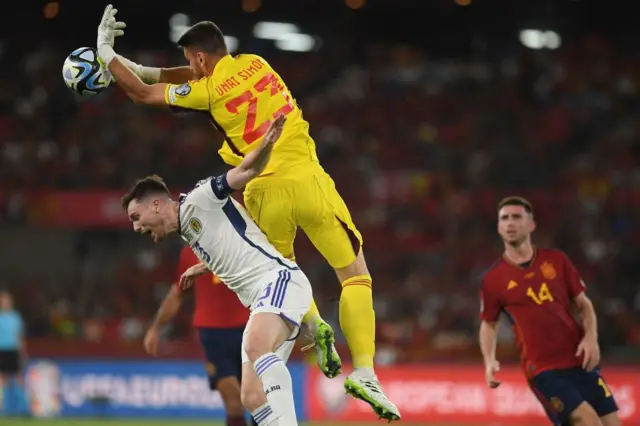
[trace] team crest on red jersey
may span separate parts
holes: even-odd
[[[548,280],[552,280],[556,278],[557,275],[554,267],[551,263],[545,262],[544,261],[540,267],[540,270],[544,278]]]
[[[551,397],[550,400],[550,402],[554,410],[559,413],[563,411],[564,409],[564,405],[562,401],[557,397]]]

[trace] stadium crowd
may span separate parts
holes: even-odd
[[[534,241],[541,246],[558,246],[568,253],[582,273],[600,315],[602,351],[609,357],[640,349],[640,233],[640,109],[638,103],[640,64],[616,49],[608,40],[585,38],[557,52],[535,53],[525,52],[467,60],[433,58],[408,45],[370,47],[355,60],[325,49],[302,56],[283,53],[267,56],[295,94],[311,127],[321,161],[334,179],[365,238],[365,249],[374,280],[379,352],[382,362],[420,358],[434,348],[466,348],[475,352],[480,274],[500,255],[500,242],[495,232],[496,202],[506,194],[527,196],[534,205],[538,227]],[[0,80],[0,224],[17,228],[30,225],[28,194],[33,191],[122,189],[143,173],[160,173],[172,187],[187,188],[201,178],[226,169],[215,152],[221,138],[205,119],[142,108],[128,101],[116,87],[93,99],[79,101],[63,86],[59,69],[64,52],[45,48],[33,51]],[[157,305],[173,280],[178,246],[131,248],[141,243],[122,232],[76,231],[83,235],[76,256],[76,274],[27,274],[9,268],[2,272],[2,282],[15,292],[32,337],[139,340]],[[303,238],[296,247],[296,255],[313,284],[323,316],[337,326],[338,283],[329,267]],[[137,52],[139,62],[163,64],[181,61],[165,53]],[[189,333],[189,316],[186,312],[171,332],[177,339]],[[512,339],[505,326],[503,340]]]

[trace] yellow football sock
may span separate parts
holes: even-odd
[[[354,368],[373,368],[375,351],[375,314],[373,309],[372,288],[372,278],[368,275],[360,275],[348,279],[343,282],[339,308],[339,316],[341,328],[346,338],[351,354]]]
[[[316,304],[314,299],[312,299],[312,303],[310,308],[303,318],[303,323],[308,324],[317,316],[320,316],[319,311]],[[315,327],[315,325],[312,326]]]

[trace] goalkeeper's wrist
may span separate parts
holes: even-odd
[[[161,68],[149,67],[142,66],[140,65],[138,77],[145,82],[150,83],[154,83],[154,84],[159,82],[161,77]]]
[[[116,56],[116,54],[112,47],[106,44],[105,44],[98,46],[97,52],[100,59],[104,64],[107,68],[109,65]]]
[[[136,63],[121,55],[117,55],[118,59],[126,66],[134,72],[143,82],[153,84],[159,82],[161,77],[161,68],[150,67],[146,67]]]

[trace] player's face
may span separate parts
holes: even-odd
[[[7,293],[0,293],[0,310],[11,310],[13,306],[13,300],[11,295]]]
[[[185,58],[189,61],[189,65],[196,79],[200,79],[208,75],[209,75],[207,68],[206,62],[206,57],[205,53],[196,51],[189,48],[184,48],[184,54]]]
[[[523,206],[506,206],[499,210],[498,232],[505,243],[516,246],[520,245],[528,239],[530,234],[535,230],[535,224],[532,215],[527,212]]]
[[[149,234],[154,242],[158,243],[164,239],[167,235],[163,210],[163,206],[160,200],[154,199],[147,199],[140,202],[137,200],[132,200],[127,210],[130,221],[132,222],[134,231],[143,234]]]

